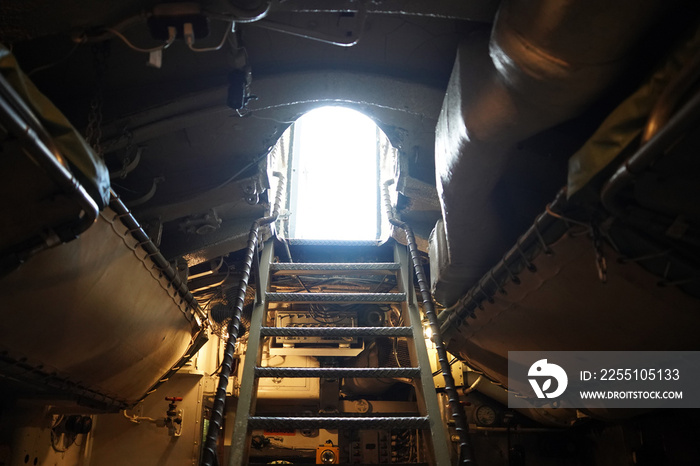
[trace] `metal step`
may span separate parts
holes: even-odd
[[[406,463],[401,462],[393,463],[392,461],[391,466],[429,466],[429,464],[424,462],[414,463],[416,462]],[[338,466],[376,466],[377,463],[334,463]],[[262,463],[250,462],[247,466],[266,466],[270,463]]]
[[[317,303],[400,303],[406,301],[406,293],[288,293],[266,292],[266,301],[271,302]]]
[[[350,337],[412,337],[412,327],[261,327],[261,336],[280,337],[331,337],[335,338]]]
[[[392,378],[420,378],[420,368],[389,367],[371,368],[315,368],[293,367],[255,367],[255,377],[302,378]]]
[[[306,275],[331,273],[336,274],[358,274],[362,273],[371,274],[391,274],[401,269],[399,263],[382,262],[384,263],[274,263],[270,265],[270,271],[276,275],[293,275],[301,272]]]
[[[378,247],[382,244],[377,240],[326,240],[304,239],[288,239],[287,241],[290,246],[320,246],[325,247],[329,246],[350,247]]]
[[[429,416],[412,417],[406,416],[382,417],[285,417],[250,416],[248,420],[248,429],[317,429],[321,428],[330,429],[338,429],[359,430],[363,429],[376,430],[388,430],[395,429],[399,430],[412,429],[428,429],[430,425]]]

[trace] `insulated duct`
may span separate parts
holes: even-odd
[[[437,300],[447,305],[452,304],[494,264],[520,233],[507,228],[503,213],[498,210],[497,189],[516,143],[578,115],[617,78],[624,67],[625,57],[668,5],[656,0],[625,0],[614,2],[603,0],[542,0],[536,1],[506,0],[502,3],[490,35],[484,31],[472,35],[460,46],[436,130],[436,176],[443,214],[447,256],[438,258],[439,273],[433,284]]]

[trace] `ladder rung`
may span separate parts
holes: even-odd
[[[409,463],[399,462],[393,463],[392,461],[392,466],[430,466],[429,463],[422,462],[418,463],[414,462]],[[349,463],[334,463],[338,466],[376,466],[377,463],[355,463],[355,462],[351,464]],[[247,466],[266,466],[270,463],[263,463],[249,462]]]
[[[261,327],[261,336],[282,337],[332,337],[336,338],[345,337],[371,337],[375,336],[388,337],[408,337],[412,336],[412,331],[411,327]]]
[[[400,263],[272,263],[270,267],[271,272],[275,272],[279,275],[296,273],[301,272],[305,274],[323,274],[331,272],[338,274],[353,273],[371,273],[376,274],[383,273],[390,274],[400,269]]]
[[[406,300],[406,293],[287,293],[267,292],[266,296],[267,302],[284,302],[307,303],[399,303]]]
[[[329,246],[350,247],[378,247],[381,243],[377,240],[325,240],[303,239],[287,239],[289,246],[321,246],[325,247]]]
[[[420,378],[420,368],[414,368],[392,367],[370,368],[315,368],[293,367],[255,367],[255,374],[257,377],[302,378],[310,377],[321,378],[350,378],[354,377],[363,378],[394,378],[398,377],[413,378]]]
[[[275,417],[253,416],[248,418],[248,425],[250,429],[317,429],[321,428],[330,429],[355,429],[389,430],[424,429],[429,427],[429,420],[428,416],[414,417],[405,416],[385,417]]]

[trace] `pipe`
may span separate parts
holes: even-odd
[[[238,23],[253,23],[264,19],[270,11],[272,4],[272,0],[262,0],[253,9],[235,5],[236,2],[229,1],[226,8],[229,10],[223,13],[208,11],[204,11],[203,13],[210,18],[231,21]]]
[[[462,390],[463,394],[466,395],[471,392],[475,390],[482,380],[483,379],[483,375],[479,375],[475,381],[470,385]]]
[[[114,31],[121,31],[139,22],[142,22],[146,20],[151,16],[151,12],[141,11],[140,13],[126,18],[118,23],[106,28],[98,33],[89,33],[86,31],[81,31],[72,35],[71,39],[78,44],[100,42],[112,39],[114,36]]]
[[[668,122],[681,100],[692,87],[700,78],[700,53],[696,53],[692,60],[681,71],[677,78],[667,85],[658,99],[651,112],[641,138],[640,145],[645,144]]]
[[[0,123],[11,133],[21,140],[28,156],[37,164],[68,197],[73,199],[82,210],[79,219],[70,226],[67,230],[68,235],[62,234],[57,238],[48,238],[40,245],[22,253],[20,261],[24,261],[28,257],[48,248],[75,238],[89,228],[94,222],[99,214],[99,210],[96,202],[69,170],[67,163],[54,144],[52,138],[4,77],[0,75]]]
[[[366,2],[367,11],[374,16],[381,15],[389,15],[405,17],[413,17],[436,18],[465,21],[488,23],[492,22],[498,6],[498,2],[487,0],[482,0],[463,2],[456,2],[452,0],[432,0],[428,2],[420,0],[383,0]],[[336,14],[341,13],[356,12],[358,8],[356,0],[342,0],[330,2],[326,0],[286,0],[275,5],[274,13]]]
[[[351,47],[357,44],[361,37],[364,28],[367,15],[367,9],[365,4],[365,0],[360,0],[357,11],[354,32],[350,31],[350,35],[342,38],[319,32],[310,31],[296,26],[276,22],[265,19],[252,25],[265,29],[307,39],[342,47]]]
[[[427,280],[420,259],[413,231],[408,224],[397,219],[393,215],[393,211],[388,186],[394,183],[394,178],[383,183],[385,206],[390,223],[395,226],[405,231],[407,243],[423,304],[423,311],[430,324],[433,340],[444,379],[446,393],[459,440],[459,464],[465,465],[474,464],[473,456],[468,436],[468,423],[456,389],[452,371],[442,337],[439,323],[434,308],[432,297],[428,289]]]
[[[128,420],[133,423],[138,424],[142,421],[143,421],[155,423],[158,421],[155,419],[150,417],[140,416],[135,415],[131,416],[127,414],[126,410],[125,408],[122,412],[123,416]]]
[[[662,11],[664,3],[657,0],[625,0],[612,3],[606,0],[505,0],[500,7],[488,44],[488,62],[483,69],[473,70],[486,78],[470,84],[476,84],[471,100],[462,102],[467,132],[479,142],[487,142],[506,136],[509,145],[572,117],[582,110],[613,81],[623,67],[624,57]],[[465,75],[471,82],[479,77]],[[624,21],[626,27],[619,27],[620,21]],[[476,113],[480,110],[484,110],[484,116]]]
[[[214,274],[220,270],[224,263],[224,256],[221,256],[218,264],[213,266],[212,262],[210,260],[210,270],[196,274],[190,275],[188,277],[188,282],[198,278]]]
[[[218,435],[222,425],[224,414],[226,394],[229,379],[233,369],[235,346],[240,333],[243,310],[250,275],[258,244],[258,233],[260,226],[271,224],[278,218],[285,182],[285,176],[280,172],[273,172],[273,175],[278,177],[279,181],[273,210],[270,216],[260,218],[252,223],[248,238],[244,265],[242,271],[235,302],[233,315],[228,328],[229,337],[226,344],[219,374],[219,380],[203,450],[202,465],[207,466],[218,465],[216,451]]]
[[[227,270],[225,277],[221,280],[217,282],[207,285],[202,286],[198,288],[191,290],[191,293],[196,294],[200,293],[200,292],[208,290],[208,289],[217,288],[223,285],[228,279],[230,275],[230,270]]]
[[[504,227],[507,221],[502,210],[503,176],[515,156],[512,150],[518,142],[563,122],[579,114],[613,83],[623,68],[625,56],[669,5],[657,0],[625,0],[614,2],[602,0],[503,0],[490,36],[485,30],[475,33],[460,47],[436,129],[436,185],[441,202],[449,260],[438,280],[440,285],[449,286],[448,291],[436,297],[449,306],[487,271],[514,239],[513,230]]]
[[[117,178],[125,179],[127,175],[133,171],[137,167],[140,162],[144,146],[138,146],[135,153],[133,160],[125,159],[125,162],[122,168],[114,172],[110,172],[110,180]]]
[[[126,203],[129,208],[137,207],[146,203],[152,199],[155,194],[157,190],[157,185],[165,180],[165,178],[161,176],[155,177],[152,181],[152,185],[148,192],[138,198],[137,198]]]
[[[601,190],[601,201],[603,205],[611,214],[621,217],[626,216],[625,206],[616,198],[619,192],[632,182],[636,176],[663,154],[673,144],[700,119],[700,92],[698,92],[673,116],[665,126],[661,129],[644,145],[635,153],[626,160],[611,177]]]
[[[700,93],[696,94],[674,117],[672,113],[680,101],[700,77],[700,54],[696,54],[694,58],[681,71],[677,78],[669,84],[658,99],[649,116],[640,141],[641,147],[636,153],[629,157],[607,182],[601,190],[601,202],[608,211],[614,215],[621,217],[626,216],[625,207],[616,199],[619,192],[632,182],[638,173],[663,154],[665,150],[679,138],[700,115]]]

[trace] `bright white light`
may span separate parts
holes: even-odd
[[[292,237],[303,239],[367,240],[377,238],[377,127],[372,120],[356,111],[340,107],[325,107],[310,112],[297,120],[295,136],[296,140],[294,157],[298,157],[296,203],[292,208],[295,219],[295,230]]]
[[[424,324],[424,328],[423,326],[424,332],[424,338],[427,340],[431,340],[432,338],[432,329],[428,324]]]

